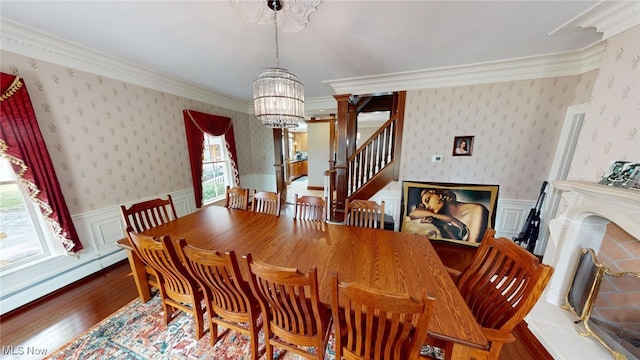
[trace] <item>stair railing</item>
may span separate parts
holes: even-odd
[[[347,187],[347,196],[350,196],[387,167],[393,163],[395,154],[395,135],[397,123],[397,113],[393,113],[391,118],[387,121],[364,143],[347,159],[348,172]]]

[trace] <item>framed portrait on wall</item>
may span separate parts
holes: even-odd
[[[401,217],[401,231],[426,236],[433,240],[444,240],[469,245],[478,246],[487,228],[494,228],[496,213],[499,185],[481,185],[473,184],[439,183],[404,181],[402,194]]]
[[[473,151],[474,136],[456,136],[454,138],[453,151],[452,156],[471,156]]]

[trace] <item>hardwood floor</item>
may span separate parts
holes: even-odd
[[[12,359],[11,353],[16,353],[29,347],[36,349],[44,349],[47,353],[51,353],[137,297],[134,281],[126,259],[100,272],[25,306],[0,317],[0,343],[2,347],[0,359]],[[517,339],[515,343],[505,345],[501,353],[500,359],[539,360],[552,358],[529,332],[524,323],[516,328],[515,334]]]
[[[49,354],[87,330],[137,297],[137,292],[128,262],[124,260],[98,273],[86,278],[36,301],[0,317],[0,343],[2,347],[0,354],[0,358],[4,358],[12,353],[16,354],[29,348],[34,349],[43,349]]]

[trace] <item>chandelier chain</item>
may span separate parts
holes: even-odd
[[[275,38],[276,52],[276,67],[279,68],[279,50],[278,33],[277,18],[278,10],[276,5],[276,1],[275,0],[273,1],[274,19]]]
[[[278,0],[267,0],[267,4],[274,12],[273,17],[275,34],[276,56],[276,67],[268,68],[261,72],[253,82],[254,96],[254,113],[256,117],[263,125],[273,128],[291,128],[299,126],[299,121],[304,120],[304,87],[294,74],[285,69],[280,68],[279,59],[279,47],[278,30],[277,11],[282,8],[282,3]]]

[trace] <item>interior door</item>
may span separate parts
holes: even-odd
[[[548,221],[556,215],[560,199],[560,194],[552,185],[553,181],[566,179],[573,157],[575,149],[583,123],[588,104],[581,104],[568,107],[552,164],[548,179],[549,185],[548,185],[545,203],[543,207],[541,219],[541,235],[534,250],[534,254],[543,254],[546,248],[547,242],[549,238]]]

